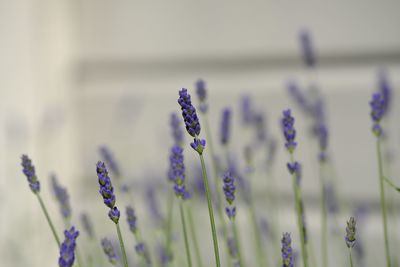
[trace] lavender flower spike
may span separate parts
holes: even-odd
[[[175,183],[174,188],[175,193],[179,198],[186,199],[187,193],[186,187],[185,184],[185,169],[183,153],[183,148],[182,148],[178,146],[173,146],[171,150],[170,163],[170,177],[174,182]]]
[[[126,207],[126,210],[127,222],[129,226],[130,231],[135,234],[137,230],[137,218],[135,214],[134,210],[131,206],[127,206],[129,207]]]
[[[75,255],[76,239],[79,235],[79,231],[75,231],[75,230],[74,226],[73,228],[72,226],[70,230],[66,230],[64,231],[65,239],[60,248],[60,255],[59,260],[58,262],[60,267],[71,267],[73,264],[75,259]]]
[[[229,219],[233,219],[235,217],[236,213],[236,207],[232,205],[235,199],[235,194],[236,188],[234,184],[234,179],[229,171],[224,173],[223,182],[224,182],[223,189],[225,196],[227,203],[228,201],[229,206],[227,207],[226,208],[226,212]]]
[[[89,237],[89,238],[93,239],[95,236],[93,226],[91,221],[87,213],[82,213],[80,217],[83,228]]]
[[[190,95],[187,93],[187,89],[183,88],[179,93],[179,97],[178,102],[181,107],[183,119],[184,119],[186,129],[189,134],[194,137],[194,141],[191,144],[192,148],[200,154],[203,152],[205,145],[205,139],[200,140],[198,137],[201,131],[199,120],[197,116],[195,107],[192,104]]]
[[[283,117],[281,122],[282,128],[286,141],[285,145],[287,149],[290,153],[293,153],[297,145],[296,141],[295,143],[296,131],[294,127],[294,119],[291,114],[291,109],[286,109],[288,110],[283,111]]]
[[[195,85],[196,87],[196,91],[198,98],[200,102],[199,109],[202,113],[206,113],[208,110],[208,105],[206,101],[207,95],[206,85],[204,80],[200,79],[198,80],[197,80]]]
[[[109,168],[113,174],[115,174],[116,177],[120,177],[121,175],[120,169],[115,158],[110,149],[106,146],[101,146],[99,149],[100,154],[109,167]]]
[[[177,113],[173,112],[175,113],[171,113],[170,122],[172,133],[173,138],[174,140],[174,144],[177,145],[181,145],[184,141],[184,137],[183,132],[181,128],[181,122],[178,117]]]
[[[282,243],[282,251],[281,249],[282,255],[282,267],[294,267],[293,252],[291,245],[291,240],[290,233],[284,233],[281,241]]]
[[[227,145],[229,141],[230,135],[231,114],[231,110],[229,108],[225,108],[223,111],[222,115],[221,132],[221,141],[222,145]]]
[[[69,218],[71,215],[71,209],[69,201],[69,196],[67,191],[66,188],[62,187],[59,183],[55,174],[51,174],[51,181],[54,194],[58,202],[59,202],[60,208],[61,213],[64,218]]]
[[[372,131],[376,136],[380,136],[382,134],[382,130],[380,124],[380,122],[384,114],[385,110],[385,103],[381,94],[379,93],[374,93],[370,102],[371,112],[371,116],[373,123]]]
[[[356,238],[355,239],[356,229],[356,220],[353,218],[355,217],[350,217],[349,221],[347,221],[346,233],[345,240],[346,244],[348,248],[353,248],[355,244]]]
[[[32,192],[36,194],[40,192],[40,183],[38,180],[35,170],[35,168],[32,164],[32,162],[30,158],[26,155],[22,155],[21,160],[22,160],[21,164],[23,168],[23,172],[27,178],[29,183],[30,189],[31,187]]]
[[[310,33],[309,32],[304,30],[305,31],[300,32],[299,38],[300,40],[302,52],[303,59],[306,66],[310,67],[314,67],[316,64],[316,59],[314,50],[310,35]]]
[[[109,177],[107,169],[104,163],[104,162],[99,161],[96,166],[97,176],[98,176],[98,180],[100,187],[99,193],[101,194],[103,198],[104,204],[110,208],[109,215],[110,218],[113,222],[117,224],[120,216],[120,213],[118,209],[115,205],[116,200],[113,186],[112,186],[110,177]]]
[[[110,263],[111,263],[114,265],[116,265],[117,259],[116,255],[115,250],[110,240],[106,238],[103,238],[101,241],[101,243],[103,250],[107,257]]]

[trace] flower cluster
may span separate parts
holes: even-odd
[[[183,132],[181,128],[181,122],[178,117],[178,115],[174,112],[175,113],[171,113],[170,122],[172,133],[173,138],[174,140],[174,144],[177,145],[182,145],[184,140],[184,137]]]
[[[195,150],[201,155],[203,151],[205,146],[205,140],[203,139],[200,140],[198,137],[201,129],[198,117],[196,113],[196,108],[192,105],[190,96],[185,88],[182,88],[179,92],[179,97],[178,102],[181,107],[183,119],[184,119],[186,129],[189,134],[194,137],[194,141],[191,143],[191,147]]]
[[[346,233],[345,240],[346,244],[348,248],[353,248],[355,244],[356,238],[355,239],[356,229],[356,220],[353,218],[355,217],[350,217],[349,221],[347,221]]]
[[[75,230],[76,229],[72,226],[70,230],[65,230],[64,233],[65,239],[63,243],[61,245],[60,249],[59,266],[62,267],[70,267],[74,264],[75,256],[76,240],[79,234],[79,231]]]
[[[290,233],[284,233],[281,241],[282,243],[282,250],[281,248],[282,256],[282,267],[294,267],[293,252],[291,244],[291,238]]]
[[[372,100],[370,101],[371,113],[370,113],[373,123],[372,131],[376,136],[380,136],[382,134],[382,130],[380,124],[380,122],[385,112],[385,103],[381,93],[374,93],[372,96]]]
[[[291,110],[289,109],[283,111],[283,117],[281,122],[282,128],[286,142],[285,145],[287,149],[290,153],[293,153],[294,149],[296,148],[297,144],[295,141],[296,133],[296,131],[294,127],[294,119],[291,114]]]
[[[111,180],[108,174],[108,171],[104,162],[99,161],[96,166],[96,170],[100,187],[99,193],[101,194],[103,198],[104,204],[110,208],[110,210],[108,214],[110,219],[115,223],[118,223],[120,215],[120,211],[118,209],[115,205],[116,200],[114,192],[114,189],[112,185]]]
[[[316,59],[313,46],[311,40],[310,33],[307,31],[301,31],[299,37],[301,45],[302,52],[304,63],[309,67],[314,67],[316,64]]]
[[[117,261],[117,257],[115,251],[115,250],[110,240],[106,238],[103,238],[101,241],[101,245],[103,249],[103,250],[107,257],[110,263],[111,263],[114,265],[115,265]]]
[[[222,115],[221,132],[221,144],[223,145],[227,145],[229,141],[230,133],[231,115],[231,111],[229,108],[225,108],[223,111]]]
[[[116,177],[120,177],[121,175],[120,169],[116,160],[114,156],[108,147],[104,146],[101,146],[99,149],[100,154],[105,162],[107,163],[107,165],[113,174],[115,174]]]
[[[64,218],[69,218],[71,215],[71,209],[69,201],[69,196],[67,191],[66,188],[62,187],[59,183],[56,176],[53,173],[51,176],[51,181],[54,194],[58,202],[59,202],[60,208],[61,213]]]
[[[171,180],[175,182],[174,188],[175,194],[179,197],[185,199],[189,197],[189,194],[186,188],[185,183],[185,168],[184,161],[183,150],[184,149],[179,146],[173,146],[171,150],[170,161],[170,171],[169,176]]]
[[[233,219],[235,217],[236,213],[236,207],[232,205],[235,199],[235,192],[236,188],[234,184],[234,179],[231,174],[230,172],[225,172],[223,178],[223,184],[224,182],[223,189],[225,196],[225,198],[229,205],[230,206],[226,207],[226,212],[229,219]]]
[[[126,210],[127,222],[129,226],[130,231],[135,234],[137,230],[137,218],[135,214],[134,210],[131,206],[127,206],[129,207],[126,207]]]
[[[89,237],[89,238],[93,239],[95,236],[93,226],[91,221],[87,213],[82,213],[80,217],[83,228]]]
[[[384,70],[380,70],[379,74],[378,75],[378,82],[379,90],[382,96],[384,104],[383,106],[384,114],[386,114],[387,113],[390,107],[391,98],[392,94],[392,88],[388,80],[388,78],[386,73]]]
[[[296,184],[299,185],[300,185],[301,177],[302,173],[301,170],[301,164],[299,162],[295,161],[296,162],[288,163],[287,162],[287,167],[290,174],[295,176],[294,177],[296,178]]]
[[[40,182],[39,182],[35,171],[35,167],[32,164],[32,162],[30,158],[26,155],[22,155],[21,160],[22,160],[21,164],[23,168],[23,172],[27,178],[29,183],[30,189],[31,187],[32,192],[36,193],[40,192]]]
[[[200,102],[199,109],[202,113],[206,113],[208,110],[207,98],[207,93],[205,81],[201,79],[198,79],[195,84],[197,96]]]

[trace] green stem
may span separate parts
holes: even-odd
[[[250,206],[250,212],[253,229],[254,236],[256,243],[257,258],[259,266],[268,266],[268,261],[267,263],[265,256],[267,251],[263,249],[263,244],[261,239],[261,235],[259,231],[255,209],[253,200],[251,199],[249,204]]]
[[[232,225],[234,236],[235,241],[236,245],[237,251],[239,262],[239,266],[245,266],[244,263],[242,256],[240,241],[240,240],[237,228],[236,223],[234,219],[232,219]]]
[[[195,253],[197,264],[198,267],[202,267],[203,266],[202,259],[200,251],[200,249],[197,237],[196,230],[194,226],[194,223],[192,211],[190,207],[189,208],[188,210],[187,208],[189,220],[189,225],[192,236],[193,241],[195,249]]]
[[[217,237],[215,224],[212,204],[210,191],[209,187],[207,174],[206,171],[204,159],[202,154],[199,154],[202,169],[203,181],[206,193],[209,215],[212,233],[213,242],[216,265],[218,267],[222,266],[221,265],[220,263],[219,250]]]
[[[166,232],[166,252],[170,258],[171,259],[173,259],[172,254],[171,248],[172,238],[172,224],[174,201],[174,194],[172,191],[169,193],[168,200],[168,208],[167,206],[168,214]]]
[[[192,266],[192,262],[191,258],[189,242],[188,237],[186,225],[184,213],[183,202],[183,200],[181,199],[179,204],[180,208],[180,213],[181,221],[183,229],[184,237],[186,252],[187,259],[188,265],[190,267]]]
[[[382,217],[383,225],[384,236],[385,250],[387,267],[391,267],[390,255],[389,244],[388,236],[387,221],[387,213],[385,200],[384,181],[383,167],[381,151],[380,139],[377,137],[376,145],[378,161],[379,180],[380,190],[380,201],[382,213]]]
[[[325,164],[322,162],[320,162],[320,172],[321,194],[321,239],[322,261],[322,265],[323,267],[327,267],[328,265],[328,249],[327,236],[328,232],[327,227],[327,208],[325,186],[324,172],[324,168]]]
[[[400,187],[397,187],[392,180],[391,180],[385,176],[383,178],[386,183],[390,186],[397,191],[399,191],[400,193]]]
[[[353,249],[349,248],[349,254],[350,266],[353,267],[352,251],[352,250]]]
[[[308,267],[308,257],[306,249],[305,239],[304,232],[304,227],[302,219],[302,213],[300,188],[297,184],[296,179],[296,175],[297,174],[293,173],[292,178],[293,185],[293,189],[295,196],[295,203],[297,218],[297,223],[299,231],[300,239],[301,240],[300,244],[303,262],[304,267]],[[294,163],[294,158],[292,153],[290,154],[291,162],[292,163]]]
[[[119,240],[121,250],[123,258],[124,263],[124,267],[128,267],[128,263],[126,253],[124,244],[120,229],[119,223],[116,223],[117,232]]]
[[[44,213],[50,227],[54,237],[59,248],[60,246],[60,241],[53,224],[48,213],[44,203],[39,193],[36,194],[36,195],[39,201],[41,207]]]

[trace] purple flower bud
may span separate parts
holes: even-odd
[[[112,173],[116,174],[115,175],[115,176],[120,177],[121,175],[120,169],[114,156],[109,148],[105,146],[101,146],[99,149],[100,154],[103,159],[107,164]]]
[[[60,249],[60,255],[59,260],[58,262],[60,267],[70,267],[73,265],[75,258],[76,239],[79,235],[79,231],[75,231],[75,230],[74,226],[73,228],[72,226],[70,230],[65,230],[64,233],[65,238],[63,243],[61,244]]]
[[[131,206],[127,206],[129,207],[126,207],[126,210],[127,222],[129,226],[129,228],[132,233],[136,233],[137,229],[137,218],[135,214],[134,210]]]
[[[370,102],[371,112],[370,114],[373,122],[372,132],[377,136],[379,136],[382,134],[382,130],[380,125],[380,121],[382,118],[384,114],[385,110],[385,103],[381,94],[382,93],[374,93]]]
[[[293,257],[293,252],[291,244],[291,240],[290,233],[284,233],[281,241],[282,243],[282,250],[281,248],[282,256],[282,267],[292,267],[294,266]]]
[[[310,34],[309,32],[304,30],[305,31],[301,31],[299,36],[302,52],[303,59],[306,66],[310,67],[314,67],[316,65],[316,61],[315,52],[312,43],[311,39]]]
[[[32,164],[32,162],[30,158],[26,155],[22,155],[21,160],[22,160],[21,164],[23,168],[23,172],[27,178],[31,189],[35,194],[40,192],[40,182],[39,182],[35,171],[35,167]]]
[[[114,193],[114,189],[112,185],[111,180],[108,174],[108,172],[106,166],[104,162],[98,161],[98,162],[96,166],[96,170],[100,187],[99,193],[103,196],[104,204],[110,208],[114,208],[116,200]]]
[[[345,240],[347,247],[350,248],[354,247],[356,239],[355,237],[356,231],[356,219],[355,221],[354,217],[350,217],[349,221],[347,221],[346,233]]]
[[[118,223],[120,216],[120,212],[116,206],[112,207],[114,208],[111,208],[108,214],[109,218],[116,224],[118,224]]]
[[[296,131],[294,127],[294,119],[291,115],[291,110],[289,109],[284,111],[283,112],[283,117],[281,123],[284,136],[286,140],[285,146],[290,153],[292,153],[298,144],[295,142],[296,132]]]
[[[235,199],[235,192],[236,188],[234,184],[234,179],[230,173],[231,172],[225,172],[223,178],[224,186],[223,184],[223,189],[225,196],[226,201],[227,201],[229,206],[227,207],[226,208],[226,212],[229,219],[233,219],[235,217],[236,213],[236,207],[232,206]]]
[[[185,169],[183,152],[183,148],[182,148],[178,146],[173,146],[171,150],[170,163],[170,172],[171,178],[174,182],[174,188],[175,194],[179,197],[183,199],[185,199],[186,192],[187,192],[185,184]]]
[[[101,243],[103,250],[107,257],[110,263],[111,263],[114,265],[115,265],[117,261],[117,257],[115,251],[115,250],[110,240],[106,238],[103,238],[101,241]]]
[[[392,91],[393,91],[392,87],[389,82],[386,71],[382,69],[382,70],[379,71],[378,76],[378,82],[379,90],[382,96],[383,102],[384,103],[383,106],[384,114],[385,114],[389,111],[392,95]]]
[[[174,144],[177,145],[181,145],[184,141],[184,137],[183,132],[181,128],[181,122],[178,117],[177,113],[173,112],[175,113],[172,113],[170,118],[170,122],[172,133],[173,138],[174,140]]]
[[[222,145],[227,145],[229,141],[230,133],[231,115],[231,111],[229,108],[225,108],[223,111],[222,115],[221,130],[221,141]]]
[[[53,192],[59,204],[61,213],[64,218],[69,218],[71,215],[71,209],[69,201],[69,196],[67,190],[59,184],[57,178],[55,174],[51,174],[51,181]]]
[[[205,81],[201,79],[199,79],[195,84],[197,96],[200,102],[199,109],[202,113],[206,113],[208,109],[207,98],[207,92],[206,88]]]
[[[242,121],[243,125],[247,126],[251,124],[253,122],[254,114],[252,104],[252,100],[250,96],[249,95],[245,95],[241,97],[241,109]]]
[[[201,155],[203,153],[206,143],[207,142],[203,139],[199,139],[195,138],[193,142],[190,144],[192,148],[196,151]]]
[[[185,125],[187,131],[191,136],[196,138],[200,133],[200,129],[201,131],[199,120],[197,116],[195,107],[192,104],[191,100],[191,96],[187,93],[187,89],[183,88],[182,89],[179,93],[179,97],[178,102],[181,107],[183,119],[184,119]]]

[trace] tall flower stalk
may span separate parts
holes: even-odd
[[[181,107],[183,117],[185,124],[187,132],[194,138],[193,142],[191,143],[191,147],[197,152],[199,156],[202,169],[203,180],[206,193],[207,202],[212,233],[213,242],[215,258],[216,266],[220,267],[220,261],[218,241],[217,236],[215,224],[214,215],[209,184],[203,154],[204,149],[206,144],[205,140],[199,138],[200,130],[200,124],[194,107],[191,102],[191,98],[186,89],[183,88],[179,93],[179,97],[178,102]]]
[[[43,212],[49,225],[52,232],[55,240],[59,248],[60,246],[60,240],[54,226],[52,221],[49,215],[46,207],[40,195],[40,183],[36,174],[35,168],[32,163],[31,159],[26,155],[22,155],[21,160],[22,160],[21,164],[23,168],[23,172],[27,178],[28,180],[29,185],[32,191],[36,196],[37,197]]]
[[[383,227],[384,237],[384,242],[386,259],[386,263],[387,267],[391,267],[390,251],[388,234],[387,211],[385,196],[385,190],[384,185],[385,177],[383,171],[383,166],[381,148],[381,144],[382,130],[380,122],[386,111],[385,106],[385,102],[383,97],[381,93],[374,93],[370,102],[371,112],[371,117],[373,122],[372,131],[376,138],[376,149],[378,164],[378,171],[380,194],[380,201],[382,216]]]
[[[188,234],[183,205],[183,201],[188,198],[190,194],[186,188],[185,177],[186,179],[185,170],[184,160],[183,153],[183,148],[176,145],[172,147],[171,152],[170,161],[171,165],[170,174],[174,182],[174,187],[175,195],[179,198],[180,219],[181,217],[182,228],[184,236],[187,261],[188,266],[191,267],[192,265],[191,254],[190,250]]]
[[[350,266],[353,267],[352,250],[353,246],[354,247],[356,239],[355,237],[356,231],[356,222],[354,218],[355,217],[350,217],[349,221],[347,221],[346,234],[345,238],[345,242],[349,250],[349,256]]]
[[[290,161],[287,165],[289,171],[292,176],[293,189],[295,197],[295,203],[297,218],[297,222],[301,243],[300,242],[302,258],[304,267],[308,267],[308,257],[306,245],[306,229],[304,223],[304,207],[301,195],[300,182],[300,178],[301,170],[300,164],[294,160],[294,151],[297,145],[295,139],[296,135],[296,131],[294,127],[294,119],[291,115],[290,109],[283,111],[282,126],[283,133],[286,141],[285,146],[290,155]]]
[[[99,193],[102,195],[104,204],[110,208],[108,215],[111,221],[115,222],[118,237],[123,258],[124,266],[128,267],[128,262],[125,249],[124,243],[119,224],[120,212],[116,206],[115,207],[116,198],[114,193],[114,189],[112,185],[111,180],[108,174],[108,171],[104,162],[99,161],[96,166],[96,170],[98,178],[100,188]]]
[[[236,188],[234,183],[234,179],[231,175],[230,172],[225,172],[223,179],[224,184],[223,189],[225,196],[225,198],[228,204],[225,210],[228,217],[231,223],[234,237],[235,245],[236,250],[234,251],[237,253],[231,253],[231,256],[235,258],[237,255],[238,265],[241,266],[245,266],[243,261],[240,243],[240,240],[237,228],[235,221],[236,213],[236,206],[234,205],[235,195]]]

